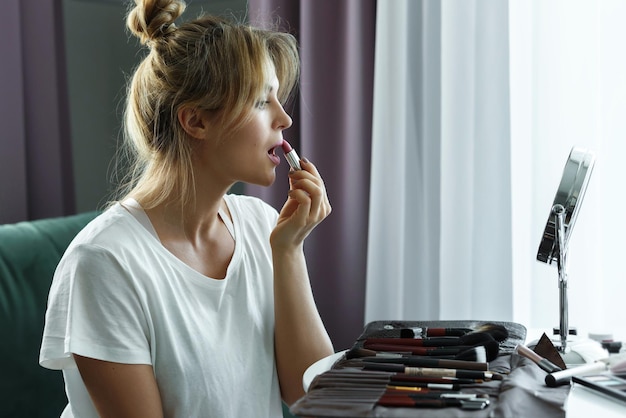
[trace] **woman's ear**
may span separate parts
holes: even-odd
[[[187,134],[196,139],[205,139],[208,133],[209,127],[208,119],[203,111],[195,107],[185,107],[180,108],[177,115],[180,124]]]

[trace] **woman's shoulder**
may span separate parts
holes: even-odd
[[[68,247],[68,250],[80,245],[91,245],[95,247],[99,247],[106,248],[110,247],[115,248],[125,243],[134,241],[141,236],[141,229],[136,227],[139,225],[132,215],[119,204],[115,204],[104,211],[85,226],[75,237]]]

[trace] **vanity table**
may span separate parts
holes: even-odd
[[[606,418],[622,418],[626,417],[626,404],[624,404],[600,395],[584,387],[575,384],[570,391],[566,405],[566,418],[587,418],[591,417]]]

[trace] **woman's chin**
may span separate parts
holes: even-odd
[[[255,181],[251,181],[250,184],[251,184],[264,187],[268,187],[275,183],[276,179],[276,173],[274,172],[271,176],[263,179],[256,179]]]

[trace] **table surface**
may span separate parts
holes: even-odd
[[[621,418],[626,417],[626,404],[601,395],[583,386],[575,384],[571,389],[566,406],[566,417],[571,418],[588,418],[594,416],[600,418]]]
[[[583,386],[575,384],[571,389],[566,406],[566,418],[587,418],[594,415],[599,418],[626,418],[626,404],[614,399],[609,398]],[[530,343],[539,338],[544,330],[536,329],[529,329],[527,336],[527,343]],[[579,338],[585,339],[588,333],[583,332]]]

